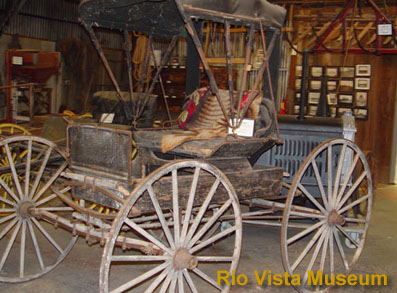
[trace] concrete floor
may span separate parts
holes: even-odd
[[[378,187],[376,198],[373,210],[372,219],[366,245],[353,273],[358,274],[369,274],[374,273],[387,275],[389,284],[385,287],[365,288],[360,286],[337,288],[332,292],[397,292],[397,255],[396,251],[397,243],[397,186],[385,186]],[[30,282],[19,284],[0,284],[0,292],[56,292],[60,293],[79,292],[98,292],[98,275],[102,250],[100,246],[88,247],[83,239],[79,239],[69,256],[54,270],[41,278]],[[238,286],[233,288],[231,292],[292,292],[288,287],[259,287],[254,280],[253,270],[271,270],[273,274],[278,273],[283,274],[280,249],[280,234],[278,229],[249,226],[244,226],[244,239],[239,271],[247,274],[249,281],[247,285],[242,287]]]

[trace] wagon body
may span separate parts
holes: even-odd
[[[73,125],[68,126],[67,135],[70,172],[66,176],[78,181],[97,185],[117,193],[117,187],[114,182],[122,183],[130,193],[142,179],[162,166],[175,160],[188,159],[198,159],[216,166],[231,180],[240,200],[248,200],[254,198],[265,198],[274,197],[281,194],[281,184],[283,180],[283,168],[260,164],[251,165],[248,159],[267,144],[274,145],[273,141],[269,139],[253,139],[242,141],[231,138],[226,143],[224,139],[218,139],[188,142],[176,148],[167,154],[162,154],[160,145],[161,137],[169,131],[151,131],[133,132],[138,152],[136,156],[132,161],[132,132],[124,130],[106,127],[99,127],[95,125]],[[117,209],[121,208],[120,204],[100,193],[79,187],[75,189],[75,197],[92,201],[102,205]],[[164,190],[171,190],[169,180],[156,188]],[[167,200],[159,203],[165,208],[170,208],[171,197]],[[216,194],[217,202],[225,201],[225,194]],[[143,212],[154,212],[149,210],[147,206],[138,206],[137,209]],[[199,183],[198,190],[203,183],[203,190],[208,187],[205,178]],[[187,181],[191,181],[192,174],[186,174]],[[187,183],[185,188],[190,188]]]

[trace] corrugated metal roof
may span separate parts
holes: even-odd
[[[73,38],[77,40],[88,40],[85,30],[80,24],[78,18],[78,1],[56,0],[29,0],[24,5],[17,16],[12,19],[7,26],[4,32],[10,34],[16,34],[23,36],[48,40],[55,41]],[[101,41],[103,46],[111,48],[120,49],[122,43],[119,31],[112,31],[102,31],[98,33],[98,37]],[[13,0],[0,0],[0,10],[4,10],[11,6]]]

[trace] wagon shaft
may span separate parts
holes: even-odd
[[[104,243],[108,236],[108,231],[99,230],[94,228],[95,227],[85,225],[81,223],[71,222],[73,221],[55,215],[52,213],[45,211],[39,211],[31,208],[30,213],[36,217],[43,219],[56,226],[58,226],[68,230],[77,235],[82,236],[86,238],[88,242],[97,242]],[[163,253],[156,246],[148,242],[126,237],[119,236],[116,241],[116,245],[125,249],[134,249],[139,250],[147,254],[150,252],[150,254],[155,254],[157,255]]]

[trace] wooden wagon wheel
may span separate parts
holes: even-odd
[[[62,261],[69,252],[77,239],[63,229],[56,229],[51,225],[41,219],[38,214],[34,212],[46,211],[58,216],[70,218],[72,214],[73,209],[63,204],[50,189],[58,184],[60,180],[59,176],[66,167],[65,155],[55,144],[42,138],[31,136],[17,136],[5,139],[0,142],[0,149],[4,149],[9,163],[9,168],[2,171],[12,174],[12,188],[0,178],[1,188],[8,194],[7,198],[0,197],[0,202],[4,204],[0,209],[0,282],[8,282],[12,283],[28,281],[40,277],[54,268]],[[12,150],[23,150],[27,152],[22,160],[16,161],[12,160]]]
[[[346,275],[350,273],[361,253],[364,245],[370,218],[372,205],[372,185],[369,167],[361,150],[353,142],[343,139],[333,139],[325,142],[316,147],[309,155],[303,163],[297,173],[290,190],[283,215],[281,239],[282,256],[284,267],[290,275],[296,274],[300,276],[300,283],[295,286],[300,292],[325,292],[332,288],[332,275],[342,274]],[[354,192],[362,185],[368,186],[367,193],[358,198],[353,196]],[[352,211],[358,205],[364,205],[366,209],[365,213],[358,215]],[[322,285],[313,281],[319,271],[322,271]],[[305,184],[308,174],[316,178],[315,183]],[[298,190],[302,193],[303,200],[295,195]],[[349,248],[345,246],[346,239],[352,244]],[[325,284],[326,277],[329,282]],[[361,170],[359,174],[355,170]],[[297,221],[296,217],[301,217]]]
[[[216,279],[217,271],[222,270],[229,272],[236,271],[240,256],[242,236],[242,223],[239,202],[232,185],[223,173],[211,165],[195,161],[176,161],[160,168],[144,179],[132,192],[121,209],[113,224],[107,240],[103,254],[100,272],[100,292],[124,292],[137,287],[148,292],[154,291],[157,287],[161,287],[159,292],[174,292],[177,287],[180,293],[188,288],[193,292],[198,292],[196,284],[200,284],[200,291],[207,286],[211,292],[214,287],[223,292],[229,292],[229,286],[218,286]],[[132,250],[124,251],[114,246],[118,235],[137,238],[147,242],[147,255]],[[234,219],[231,226],[225,230],[217,232],[208,237],[212,227],[226,214],[232,212],[232,216],[228,215],[228,220]],[[154,211],[148,217],[155,215],[158,222],[142,223],[142,216],[134,218],[133,215],[143,211]],[[154,229],[156,226],[164,232],[164,239],[160,239],[153,233],[149,233],[147,229]],[[131,276],[122,280],[118,270],[127,271],[131,268]],[[214,214],[212,208],[213,204],[220,204],[219,208]],[[154,248],[162,252],[154,256]]]

